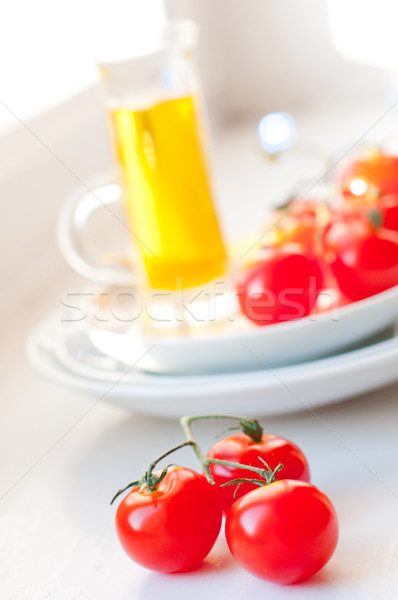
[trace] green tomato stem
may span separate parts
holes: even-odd
[[[251,438],[253,442],[258,443],[262,440],[263,430],[258,420],[251,417],[246,417],[230,415],[194,415],[192,416],[185,416],[180,419],[180,422],[184,430],[187,435],[188,439],[193,439],[191,424],[195,421],[202,420],[211,420],[215,419],[232,420],[238,421],[240,430],[246,435]]]
[[[260,468],[249,465],[241,464],[219,459],[209,458],[205,457],[204,463],[208,466],[211,464],[218,464],[235,468],[254,472],[261,476],[264,480],[263,485],[269,484],[275,481],[275,477],[276,473],[284,467],[280,462],[274,470],[273,470],[259,457],[264,464],[266,468]],[[259,480],[251,479],[246,479],[245,481],[254,483],[259,484]],[[224,485],[229,485],[229,483]]]
[[[174,452],[186,446],[191,446],[197,457],[202,467],[207,480],[212,485],[215,483],[210,470],[210,464],[219,464],[231,467],[256,472],[263,480],[254,479],[240,480],[233,483],[241,483],[244,481],[249,481],[259,485],[265,485],[275,481],[275,475],[282,467],[281,463],[272,471],[270,467],[259,457],[264,464],[265,468],[259,468],[248,465],[217,459],[210,458],[206,457],[194,437],[191,424],[197,420],[220,419],[230,419],[238,421],[241,430],[255,442],[259,442],[263,434],[263,430],[258,421],[252,418],[227,415],[201,415],[199,416],[185,416],[180,419],[181,425],[186,435],[187,440],[172,448],[158,457],[150,463],[142,478],[129,484],[117,492],[109,503],[112,504],[116,498],[130,488],[136,486],[140,486],[140,492],[145,489],[153,492],[166,475],[171,464],[164,467],[160,475],[153,474],[153,470],[159,462]]]
[[[249,427],[253,423],[253,430],[261,429],[262,436],[262,429],[258,422],[254,419],[242,417],[221,415],[205,415],[203,416],[185,416],[180,419],[180,423],[202,467],[208,482],[213,485],[215,483],[210,470],[210,464],[218,464],[235,468],[242,469],[254,472],[261,476],[264,480],[264,485],[271,483],[275,480],[275,474],[284,466],[280,464],[273,470],[259,457],[264,464],[265,468],[260,468],[248,465],[212,458],[206,457],[194,437],[191,425],[194,421],[212,419],[232,419],[249,423]],[[259,480],[248,480],[246,481],[252,481],[259,485]]]
[[[206,464],[207,459],[200,447],[197,443],[192,432],[191,423],[196,420],[208,418],[210,417],[205,417],[185,416],[180,419],[180,423],[186,435],[188,442],[190,442],[194,452],[202,466],[205,475],[208,482],[213,485],[215,483],[211,474],[208,463]]]
[[[180,449],[187,446],[191,446],[194,444],[189,440],[186,441],[181,443],[175,446],[158,457],[153,461],[150,464],[147,469],[146,473],[150,476],[151,476],[153,470],[159,462],[171,454]]]
[[[158,457],[150,463],[143,476],[141,479],[130,483],[115,494],[110,503],[112,505],[116,498],[130,488],[136,486],[140,485],[140,492],[146,489],[151,492],[155,491],[160,482],[163,480],[172,464],[166,466],[159,475],[154,474],[153,471],[158,462],[183,447],[192,446],[194,443],[188,440],[172,448]]]

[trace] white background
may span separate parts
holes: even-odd
[[[307,411],[270,420],[267,429],[293,439],[308,454],[314,481],[334,500],[340,519],[341,537],[336,554],[325,571],[306,585],[283,588],[259,581],[237,567],[227,553],[222,539],[203,570],[173,578],[150,573],[135,566],[122,552],[114,536],[113,511],[107,504],[114,492],[137,475],[151,459],[182,438],[177,423],[128,413],[90,396],[44,380],[31,370],[24,357],[25,338],[40,319],[59,306],[64,289],[83,289],[87,284],[69,269],[56,246],[55,225],[61,205],[80,180],[85,182],[111,165],[101,102],[95,89],[89,89],[39,117],[29,120],[41,108],[35,92],[52,89],[51,104],[79,89],[84,77],[68,93],[62,88],[71,55],[79,62],[86,61],[75,34],[77,3],[32,3],[23,7],[18,2],[5,4],[9,17],[0,19],[3,69],[1,99],[28,121],[28,129],[22,126],[4,135],[0,142],[0,198],[2,213],[0,224],[1,335],[0,390],[0,595],[3,600],[109,600],[133,600],[159,598],[238,598],[372,600],[396,598],[398,589],[397,500],[397,385],[320,411],[317,415]],[[201,69],[214,124],[215,166],[222,219],[229,232],[258,227],[270,202],[268,171],[258,149],[256,126],[260,114],[275,109],[288,109],[296,117],[300,138],[336,153],[371,130],[366,139],[396,133],[397,109],[382,118],[395,102],[388,74],[363,65],[350,64],[338,55],[330,39],[327,2],[316,0],[239,0],[170,1],[173,14],[192,14],[202,25]],[[52,68],[40,76],[34,69],[36,47],[42,46],[38,23],[49,34],[38,55]],[[217,429],[211,426],[203,428],[203,446],[211,444]],[[52,49],[62,39],[62,56],[53,60]],[[383,27],[382,14],[368,35]],[[64,74],[59,78],[58,65],[63,64]],[[25,114],[26,98],[33,101]]]

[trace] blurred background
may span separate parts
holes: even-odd
[[[162,22],[167,16],[171,18],[189,17],[201,24],[200,64],[206,96],[212,117],[217,120],[226,121],[266,112],[282,107],[288,109],[351,98],[352,94],[361,91],[368,96],[387,83],[389,75],[377,67],[396,69],[394,33],[392,29],[396,14],[393,0],[381,0],[377,6],[367,0],[304,0],[298,5],[292,0],[282,0],[276,4],[268,0],[253,0],[248,4],[240,0],[148,0],[144,3],[134,0],[116,0],[112,2],[87,0],[52,3],[48,0],[39,0],[33,5],[26,0],[4,1],[1,28],[1,84],[3,109],[0,114],[0,130],[2,134],[15,128],[19,119],[25,121],[33,118],[95,86],[98,80],[98,72],[93,57],[101,44],[110,45],[121,36],[145,36],[145,30]]]
[[[75,189],[108,171],[113,164],[95,56],[121,40],[141,38],[167,18],[192,18],[200,24],[199,61],[213,144],[212,163],[220,219],[227,239],[259,230],[270,208],[278,204],[302,181],[318,181],[328,165],[364,143],[381,143],[398,150],[398,3],[392,0],[107,0],[2,0],[0,12],[0,294],[1,325],[0,346],[0,451],[2,458],[0,469],[1,529],[5,541],[0,580],[9,590],[17,581],[23,598],[152,598],[162,589],[163,597],[192,597],[194,580],[188,574],[167,591],[164,579],[136,574],[127,558],[124,565],[110,533],[112,514],[108,505],[111,495],[148,461],[182,439],[177,422],[130,414],[89,394],[45,379],[33,370],[25,358],[26,338],[39,321],[60,308],[66,291],[81,293],[91,284],[72,270],[58,249],[56,229],[61,206]],[[332,496],[342,520],[341,555],[334,572],[293,593],[334,598],[396,598],[397,546],[391,523],[396,522],[397,477],[396,386],[342,405],[326,409],[319,420],[313,410],[275,420],[269,429],[294,440],[311,457],[314,480]],[[270,162],[263,153],[257,127],[264,114],[285,110],[296,120],[296,150]],[[212,570],[203,575],[219,598],[226,596],[226,584],[242,589],[242,597],[257,595],[253,584],[232,571],[222,570],[216,588],[211,586]],[[107,235],[118,240],[122,230],[117,220],[106,220]],[[203,436],[209,440],[216,432],[216,425]],[[345,374],[335,385],[345,385]]]
[[[228,237],[255,229],[264,217],[267,207],[278,203],[302,174],[300,162],[283,176],[263,158],[257,132],[258,121],[265,113],[282,110],[291,113],[296,120],[298,141],[315,151],[312,174],[323,171],[319,158],[325,152],[336,158],[359,139],[393,142],[397,132],[396,37],[392,30],[398,10],[392,0],[377,3],[355,0],[280,0],[276,3],[271,0],[200,0],[93,1],[5,0],[0,23],[0,136],[1,236],[0,273],[6,289],[1,298],[3,314],[26,316],[28,321],[57,304],[63,289],[71,284],[78,287],[84,284],[66,265],[57,248],[55,233],[57,215],[66,197],[81,181],[87,182],[113,165],[94,55],[105,45],[122,36],[144,36],[147,29],[169,18],[189,17],[200,23],[201,33],[199,53],[200,67],[214,143],[213,158],[219,208],[224,229]]]

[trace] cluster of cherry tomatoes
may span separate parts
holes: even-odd
[[[226,541],[233,556],[239,564],[252,574],[268,581],[284,584],[295,583],[307,579],[319,571],[330,559],[336,547],[338,538],[338,521],[335,509],[327,496],[311,483],[308,463],[302,451],[293,443],[281,437],[264,433],[257,420],[234,417],[239,422],[242,432],[222,439],[213,445],[205,457],[190,432],[186,444],[192,445],[203,466],[203,474],[185,467],[168,466],[159,473],[152,470],[157,461],[151,464],[141,481],[130,484],[131,490],[119,505],[116,515],[116,529],[122,547],[135,562],[149,569],[167,573],[187,571],[198,568],[213,546],[219,534],[224,512]],[[191,432],[190,423],[199,417],[183,417],[182,422],[185,430]]]
[[[258,325],[265,325],[299,318],[325,310],[320,301],[320,292],[326,289],[332,291],[335,307],[364,299],[398,285],[398,157],[376,152],[368,156],[362,155],[348,161],[337,171],[332,182],[333,195],[328,201],[296,198],[284,208],[273,213],[268,230],[264,234],[265,243],[258,251],[258,256],[245,270],[238,283],[238,297],[243,314]]]

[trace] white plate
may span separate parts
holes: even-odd
[[[122,364],[100,352],[91,342],[88,328],[75,323],[62,322],[59,315],[55,315],[42,322],[31,335],[27,344],[27,355],[32,366],[41,374],[72,388],[92,394],[106,401],[121,405],[135,412],[166,417],[179,417],[184,414],[201,414],[212,413],[243,414],[249,416],[265,416],[313,408],[376,389],[398,380],[398,337],[390,333],[388,338],[342,354],[293,366],[225,374],[189,375],[178,376],[146,373],[135,367],[128,369]]]
[[[298,363],[330,354],[365,339],[386,327],[398,319],[398,285],[391,289],[371,297],[334,310],[292,321],[261,327],[254,327],[248,322],[232,323],[226,326],[224,331],[202,336],[158,337],[145,337],[140,335],[138,328],[133,326],[126,332],[118,333],[94,327],[90,332],[91,341],[101,352],[127,365],[133,365],[143,353],[151,347],[151,351],[140,362],[141,368],[151,372],[162,373],[201,373],[230,372],[257,369],[261,366],[276,367]]]

